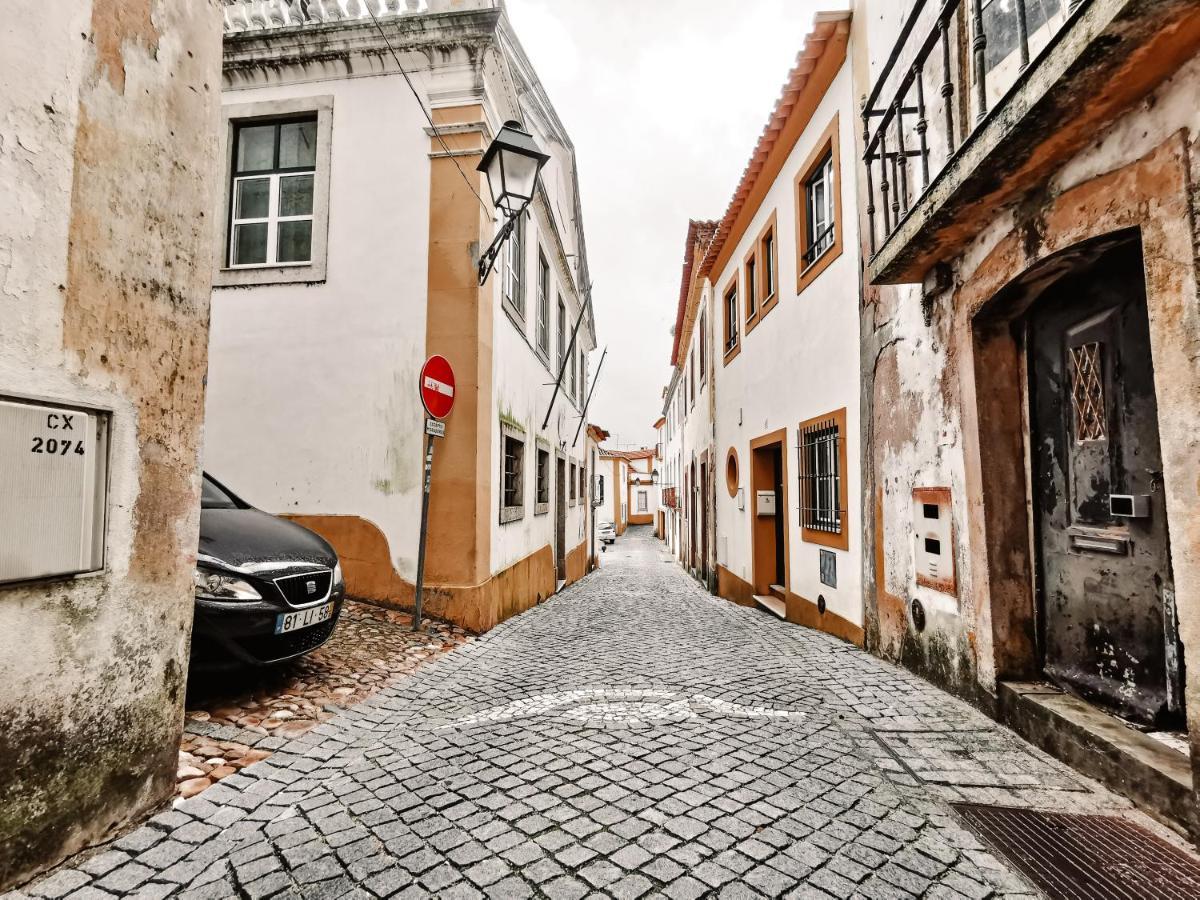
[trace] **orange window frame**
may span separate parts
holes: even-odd
[[[742,335],[736,335],[737,339],[730,347],[730,324],[732,319],[734,327],[738,327],[741,322],[738,300],[738,275],[736,271],[721,293],[721,307],[723,339],[722,350],[723,364],[727,365],[740,353],[742,342]],[[729,299],[731,292],[733,295],[734,313],[733,317],[729,316],[728,305]]]
[[[746,255],[743,269],[752,258],[755,262],[755,273],[756,279],[755,294],[757,300],[755,316],[747,316],[745,329],[747,334],[777,305],[779,294],[778,266],[777,213],[773,210],[753,244],[753,249]],[[768,267],[766,247],[768,237],[770,238],[773,251],[770,255],[770,261]],[[767,273],[773,289],[769,295],[765,293]]]
[[[840,164],[839,115],[835,113],[795,178],[793,185],[793,198],[796,205],[796,245],[797,295],[801,292],[842,253],[845,221],[842,208],[842,180]],[[830,247],[808,265],[804,266],[804,258],[808,248],[807,240],[808,224],[807,184],[828,155],[831,159],[833,177],[834,239]]]
[[[835,532],[807,528],[801,525],[801,541],[843,550],[849,550],[849,533],[848,487],[849,475],[847,464],[847,411],[844,407],[800,422],[797,429],[797,443],[802,442],[806,428],[822,422],[833,420],[838,430],[838,503],[840,519],[840,530]],[[798,451],[798,477],[803,477],[802,445]],[[806,500],[802,483],[800,487],[800,506],[803,511]]]

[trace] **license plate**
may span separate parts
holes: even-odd
[[[274,634],[281,634],[301,629],[327,621],[332,615],[335,603],[330,602],[323,605],[288,613],[284,613],[277,616]]]

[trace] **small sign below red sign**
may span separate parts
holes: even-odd
[[[443,356],[433,355],[426,362],[421,371],[419,385],[421,399],[427,413],[435,419],[444,419],[452,410],[455,394],[455,381],[453,371],[449,363]]]

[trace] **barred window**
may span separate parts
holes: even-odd
[[[812,420],[801,426],[798,447],[798,463],[800,487],[800,503],[801,525],[803,529],[839,534],[842,530],[842,511],[840,507],[841,484],[840,455],[841,430],[835,417]]]
[[[648,492],[644,490],[639,490],[637,497],[637,513],[648,513]]]
[[[524,441],[520,432],[510,426],[504,425],[502,433],[502,457],[501,500],[500,523],[505,523],[517,520],[523,517],[524,509],[523,481],[524,475]]]
[[[548,449],[538,447],[536,451],[536,480],[535,503],[535,514],[540,514],[548,512],[550,493],[550,454]]]

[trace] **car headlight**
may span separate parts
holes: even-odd
[[[332,575],[332,581],[333,589],[344,588],[344,579],[342,569],[339,560],[334,567]]]
[[[235,576],[197,567],[194,572],[194,581],[195,597],[201,599],[228,601],[248,601],[261,599],[260,593],[248,582]]]

